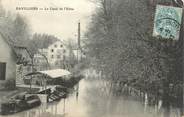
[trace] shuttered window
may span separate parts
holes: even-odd
[[[0,80],[5,80],[6,70],[6,63],[0,62]]]

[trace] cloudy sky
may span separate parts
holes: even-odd
[[[40,33],[46,33],[54,35],[61,39],[76,38],[77,38],[77,24],[80,20],[81,24],[81,31],[83,35],[89,23],[91,14],[94,12],[95,6],[93,3],[89,2],[89,0],[1,0],[2,4],[5,9],[14,13],[16,12],[23,15],[28,21],[29,26],[33,33],[35,32]],[[55,10],[57,11],[50,10],[44,11],[46,10],[16,10],[16,7],[29,7],[48,8],[50,9],[50,7],[55,8],[63,8],[65,7],[75,9],[73,10]]]

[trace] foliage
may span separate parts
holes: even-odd
[[[0,1],[0,32],[4,34],[9,43],[16,46],[23,46],[28,47],[32,54],[36,53],[37,50],[40,49],[48,47],[48,45],[53,43],[54,42],[58,40],[59,39],[54,36],[46,34],[39,34],[35,33],[32,37],[27,20],[22,16],[19,14],[15,14],[8,12],[5,11],[2,6]]]
[[[27,46],[28,43],[27,43],[30,36],[30,32],[28,27],[27,20],[22,16],[18,14],[14,14],[9,12],[6,12],[3,8],[1,4],[1,0],[0,3],[0,31],[6,38],[9,43],[16,46],[22,45],[20,46]]]
[[[34,33],[29,42],[28,48],[30,49],[32,54],[35,54],[38,50],[39,49],[47,48],[49,45],[59,40],[58,38],[52,35],[44,34],[42,34]]]
[[[86,35],[88,39],[85,43],[86,43],[86,48],[88,51],[87,53],[90,57],[95,58],[96,63],[96,67],[103,72],[106,76],[108,78],[114,82],[128,82],[132,85],[144,91],[153,91],[163,87],[163,81],[168,80],[172,83],[176,81],[170,79],[175,79],[179,80],[181,73],[176,69],[178,65],[176,57],[178,57],[179,53],[175,46],[171,46],[176,42],[170,41],[165,41],[162,39],[157,39],[152,37],[152,33],[154,10],[155,6],[152,6],[149,1],[145,0],[139,0],[135,1],[129,0],[100,0],[99,5],[95,13],[92,18],[91,24],[88,31]]]

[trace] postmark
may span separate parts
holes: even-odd
[[[153,36],[161,36],[163,38],[169,39],[173,39],[177,40],[179,38],[180,28],[182,16],[182,9],[180,8],[173,7],[167,6],[157,5],[156,10],[154,22],[154,25]]]

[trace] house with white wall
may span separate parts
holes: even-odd
[[[29,54],[27,52],[26,48],[21,46],[16,45],[13,43],[12,43],[10,38],[4,34],[0,32],[0,45],[1,43],[0,50],[0,89],[4,89],[5,88],[10,87],[12,88],[16,86],[17,70],[17,64],[20,65],[27,66],[27,64],[29,64],[31,59],[30,58]],[[27,68],[26,66],[26,70],[28,70]],[[10,86],[5,86],[8,85]]]
[[[73,67],[75,63],[75,58],[76,60],[73,49],[65,44],[61,41],[60,40],[50,44],[47,48],[39,49],[38,48],[38,52],[34,55],[34,63],[35,67],[39,72],[39,70],[54,69],[59,68],[68,69],[68,70]]]
[[[0,50],[0,89],[1,89],[5,88],[5,84],[8,80],[13,82],[15,83],[11,84],[15,86],[16,72],[16,66],[17,56],[15,52],[12,47],[12,46],[9,45],[6,40],[4,36],[0,33],[0,45],[1,43]]]
[[[67,59],[69,55],[69,51],[65,45],[64,45],[62,41],[57,41],[49,46],[47,52],[48,50],[47,58],[48,56],[48,62],[49,62],[51,67],[54,68],[64,68],[65,66],[65,62]]]

